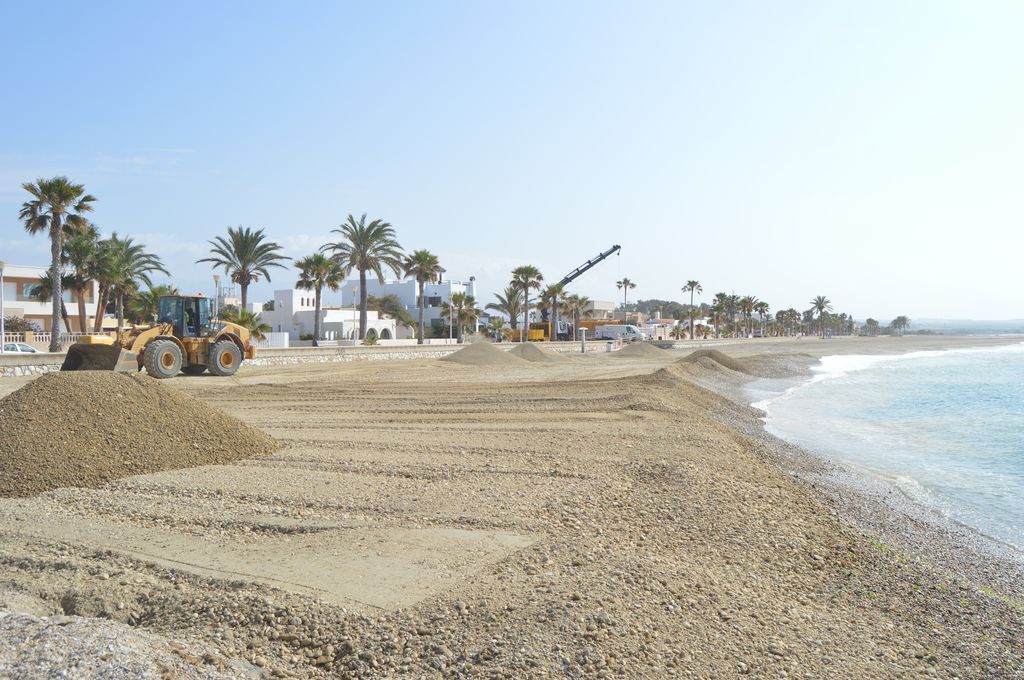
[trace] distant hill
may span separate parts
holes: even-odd
[[[931,330],[947,334],[1024,334],[1024,319],[994,320],[948,319],[930,319],[926,318],[920,319],[912,318],[910,332],[921,330]]]

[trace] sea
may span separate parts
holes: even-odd
[[[913,352],[899,355],[840,355],[823,357],[810,379],[756,381],[748,387],[753,406],[765,412],[765,427],[770,433],[868,475],[885,480],[916,502],[1024,554],[1024,344],[1018,336],[1003,346]]]

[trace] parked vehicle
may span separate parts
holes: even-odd
[[[25,343],[6,343],[3,345],[4,353],[39,353],[39,350]]]
[[[595,327],[594,335],[594,339],[599,340],[621,340],[625,342],[645,341],[646,337],[636,325],[616,324],[614,325],[603,325]]]

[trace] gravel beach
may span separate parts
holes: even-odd
[[[477,348],[455,360],[245,368],[232,378],[178,378],[160,386],[274,436],[281,448],[268,455],[265,446],[244,459],[125,477],[94,488],[58,488],[30,497],[0,499],[0,609],[0,674],[8,677],[181,677],[1014,677],[1024,673],[1024,613],[1019,564],[952,528],[942,528],[844,476],[844,471],[766,435],[741,393],[751,377],[797,375],[823,354],[901,352],[997,340],[934,338],[867,339],[706,342],[671,351],[647,347],[609,354],[500,358]],[[720,349],[726,358],[707,352],[686,360],[693,349]],[[0,393],[28,383],[4,380]],[[76,650],[74,655],[46,652],[56,646]]]

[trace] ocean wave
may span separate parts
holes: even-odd
[[[767,415],[761,419],[766,422],[772,403],[788,399],[796,392],[814,384],[843,377],[855,372],[871,369],[883,364],[924,359],[931,359],[947,356],[997,353],[1024,353],[1024,341],[1015,344],[983,347],[956,348],[944,350],[922,350],[900,354],[874,355],[870,354],[828,355],[820,357],[818,365],[810,367],[814,375],[806,381],[789,387],[780,393],[751,403],[752,407],[762,411]]]

